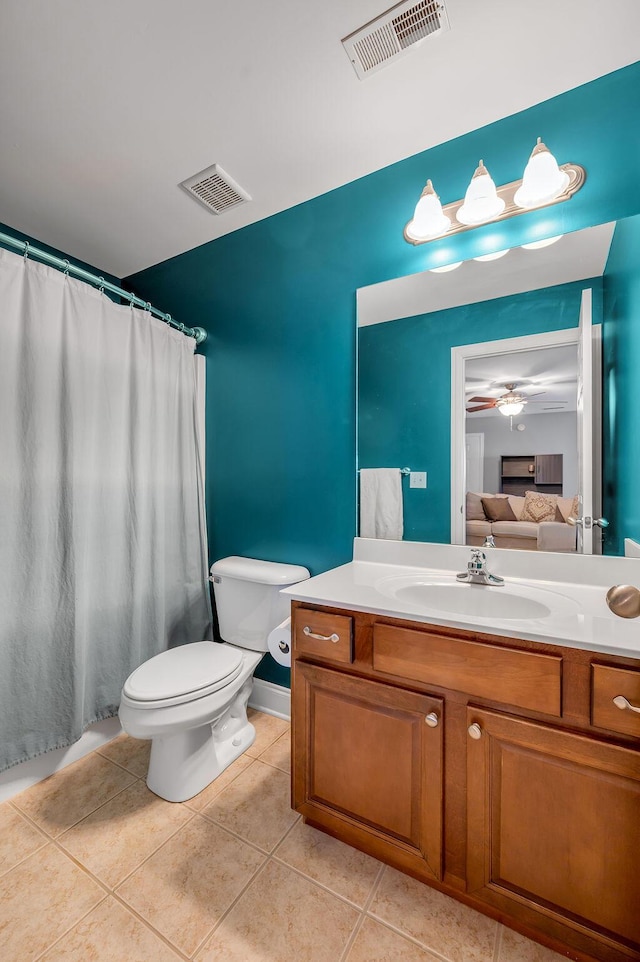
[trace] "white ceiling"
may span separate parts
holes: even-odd
[[[639,59],[640,5],[637,0],[617,0],[603,7],[602,0],[482,0],[446,0],[452,29],[417,46],[404,58],[359,82],[339,40],[388,8],[389,0],[124,0],[55,0],[50,3],[3,0],[0,4],[0,221],[115,275],[122,277],[325,192],[413,154],[552,97]],[[253,197],[252,202],[216,218],[178,187],[179,182],[217,162]]]
[[[436,273],[428,270],[357,289],[357,324],[361,327],[448,309],[600,276],[604,273],[616,223],[611,222],[564,235],[554,244],[537,250],[513,249],[499,259],[486,262],[466,261],[452,272]]]
[[[516,383],[515,392],[530,398],[518,420],[527,415],[575,412],[577,405],[577,347],[574,345],[468,359],[465,364],[465,390],[467,398],[467,406],[478,406],[469,398],[477,396],[496,398],[507,392],[506,383]],[[469,420],[486,417],[505,417],[495,408],[466,415]]]

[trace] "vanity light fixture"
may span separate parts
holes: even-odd
[[[445,273],[453,270],[461,266],[464,261],[458,261],[443,266],[432,268],[431,267],[430,272],[439,273]]]
[[[505,249],[499,251],[482,255],[478,255],[472,259],[474,260],[482,262],[496,260],[502,257],[508,253],[510,249]]]
[[[474,173],[463,199],[442,206],[429,179],[424,189],[412,219],[404,228],[405,241],[414,245],[427,243],[440,237],[469,230],[481,225],[503,220],[528,211],[542,208],[568,200],[582,187],[586,179],[585,169],[581,165],[570,163],[560,165],[539,137],[525,168],[522,179],[497,187],[482,160]]]
[[[409,223],[406,228],[411,237],[417,241],[429,240],[441,236],[451,228],[451,219],[444,215],[439,198],[434,189],[431,180],[428,180],[416,207],[413,218]]]
[[[523,249],[532,250],[542,249],[555,243],[561,239],[565,235],[560,234],[548,238],[536,241],[521,245]]]
[[[468,226],[474,226],[494,220],[501,215],[505,207],[505,200],[498,196],[495,184],[484,164],[483,160],[480,160],[479,165],[475,171],[466,192],[464,202],[456,213],[456,217],[459,222]]]

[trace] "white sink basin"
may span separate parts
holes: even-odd
[[[520,585],[484,586],[433,578],[428,575],[422,574],[382,579],[376,586],[378,591],[403,603],[410,609],[418,608],[424,611],[473,618],[497,620],[536,620],[576,612],[579,608],[573,600],[555,591]]]

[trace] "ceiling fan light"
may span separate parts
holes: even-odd
[[[406,230],[408,235],[415,240],[424,240],[433,239],[446,233],[451,225],[450,219],[444,215],[439,198],[434,189],[431,180],[428,181],[416,206],[413,218],[407,226]]]
[[[491,177],[482,160],[474,173],[466,192],[464,202],[457,212],[456,217],[459,222],[465,225],[474,225],[483,223],[494,219],[502,213],[505,207],[505,201],[498,196],[495,184]]]
[[[496,405],[501,413],[506,416],[514,416],[520,414],[524,407],[523,401],[508,401],[501,403],[499,400]]]
[[[443,266],[432,268],[431,267],[430,272],[439,273],[445,273],[453,270],[459,267],[464,262],[458,261]]]
[[[523,249],[532,250],[540,249],[552,245],[561,239],[565,235],[561,234],[555,236],[521,245]]]
[[[555,158],[539,137],[537,143],[532,152],[524,172],[521,186],[514,195],[514,202],[518,207],[526,209],[533,208],[552,201],[564,191],[569,183],[569,175],[560,169]]]

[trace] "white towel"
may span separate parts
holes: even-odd
[[[360,469],[360,537],[395,540],[403,540],[403,505],[401,480],[402,476],[399,468]]]

